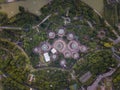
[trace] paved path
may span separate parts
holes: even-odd
[[[115,44],[116,44],[120,43],[120,37],[117,38],[117,39],[112,42]]]
[[[112,70],[108,72],[98,76],[94,83],[90,86],[88,86],[87,90],[96,90],[96,88],[101,80],[106,77],[111,76],[116,70],[117,69],[112,69]]]
[[[7,29],[18,30],[22,30],[22,28],[20,27],[12,27],[4,26],[0,26],[0,29]]]
[[[118,33],[114,30],[111,31],[116,35],[117,39],[114,40],[111,38],[108,39],[114,43],[114,45],[115,45],[119,43],[120,43],[120,35],[118,35]]]
[[[113,53],[113,55],[114,55],[116,59],[120,61],[120,56],[119,56],[115,53],[116,51],[114,47],[111,48],[111,49]]]
[[[49,70],[50,69],[54,70],[67,71],[69,72],[70,71],[65,69],[54,67],[45,67],[37,69],[36,70],[36,71],[48,69]]]
[[[32,28],[37,30],[38,33],[39,31],[39,26],[51,17],[51,14],[50,14],[44,18],[41,22],[34,26],[32,26]]]

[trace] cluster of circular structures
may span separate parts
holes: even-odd
[[[51,31],[48,33],[48,37],[51,41],[52,39],[52,43],[48,42],[48,41],[40,43],[40,45],[34,49],[34,52],[43,54],[47,62],[48,61],[51,59],[55,60],[57,57],[57,55],[62,54],[64,55],[64,58],[69,58],[78,59],[80,58],[80,54],[78,53],[82,52],[83,53],[87,51],[87,47],[84,45],[80,44],[80,42],[78,42],[75,38],[75,34],[68,32],[68,34],[64,28],[60,28],[58,31],[58,32]]]

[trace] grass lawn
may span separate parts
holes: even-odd
[[[0,0],[0,4],[1,3],[5,2],[5,0]]]

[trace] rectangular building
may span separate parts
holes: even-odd
[[[44,58],[46,62],[49,62],[50,61],[50,57],[48,53],[44,53]]]

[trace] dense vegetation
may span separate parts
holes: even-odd
[[[0,56],[0,71],[1,71],[7,76],[5,77],[10,77],[4,80],[4,78],[2,82],[4,84],[5,88],[12,88],[12,86],[13,85],[14,86],[15,84],[16,87],[15,81],[18,82],[23,84],[26,83],[27,77],[29,71],[29,67],[26,65],[30,64],[29,62],[29,58],[27,56],[22,50],[23,49],[18,48],[15,44],[10,42],[3,39],[0,39],[0,51],[1,49]],[[9,82],[13,82],[11,86]],[[16,80],[14,81],[12,80]]]
[[[75,73],[78,80],[84,73],[85,73],[89,71],[92,73],[92,77],[87,82],[82,84],[83,85],[87,85],[91,84],[96,77],[98,75],[102,74],[106,72],[111,68],[115,68],[117,66],[117,62],[113,56],[109,46],[109,43],[111,43],[108,38],[111,37],[114,39],[116,38],[112,31],[113,28],[106,25],[103,18],[102,18],[98,15],[88,6],[84,3],[83,3],[79,0],[53,0],[52,2],[46,5],[40,10],[42,14],[39,17],[27,11],[25,11],[23,7],[19,6],[20,13],[19,13],[13,17],[8,20],[7,15],[3,13],[0,13],[0,26],[6,25],[7,26],[13,26],[20,27],[23,29],[22,31],[18,30],[1,30],[0,33],[0,38],[4,38],[5,39],[0,39],[0,70],[2,74],[0,74],[0,75],[4,74],[8,77],[6,79],[5,76],[2,80],[3,85],[5,90],[25,90],[29,89],[25,86],[29,86],[39,90],[63,90],[64,88],[68,88],[71,82],[71,78],[70,76],[71,72],[67,72],[72,70],[71,69],[75,70]],[[60,27],[64,27],[67,31],[72,32],[76,34],[76,39],[82,44],[86,45],[88,48],[88,52],[86,53],[80,53],[81,59],[77,61],[71,59],[65,60],[67,61],[68,71],[61,69],[59,71],[58,67],[61,68],[59,64],[60,60],[58,60],[47,65],[53,69],[51,69],[41,68],[35,71],[28,66],[32,64],[33,68],[34,66],[35,68],[38,63],[38,62],[42,63],[40,57],[33,52],[33,48],[39,45],[39,43],[48,40],[47,37],[47,32],[51,30],[52,31],[57,31]],[[38,27],[38,30],[32,28],[41,21],[48,15],[51,15],[52,16]],[[120,74],[116,75],[113,80],[115,88],[119,88],[119,82]],[[35,81],[31,83],[28,83],[28,75],[29,75],[31,71],[35,76]],[[66,17],[71,19],[70,23],[64,25],[64,21],[63,17]],[[104,34],[102,38],[98,37],[99,33],[99,32],[104,31]],[[66,15],[67,11],[69,11],[69,15],[67,17]],[[81,85],[81,82],[78,81],[77,84]],[[59,59],[60,59],[64,58],[61,55]],[[116,46],[117,48],[120,46]]]
[[[109,50],[101,50],[97,51],[93,53],[93,52],[88,55],[82,60],[82,58],[79,62],[78,61],[74,67],[73,67],[79,79],[79,77],[80,77],[85,73],[89,71],[92,73],[92,77],[95,77],[108,71],[109,71],[110,68],[115,68],[117,66],[117,62],[112,56],[112,52]],[[89,84],[93,81],[88,82],[90,83],[87,82],[87,84]]]
[[[6,23],[7,21],[8,23],[8,18],[6,13],[0,12],[0,25],[2,25]]]
[[[34,73],[36,80],[35,78],[35,82],[32,83],[32,86],[39,89],[40,90],[62,90],[67,87],[69,86],[69,80],[68,82],[69,74],[67,71],[63,71],[55,69],[42,69],[44,70],[40,70],[36,72],[34,72]]]
[[[113,77],[113,82],[115,90],[119,90],[120,88],[120,68],[118,68],[118,70],[114,73],[112,77]]]

